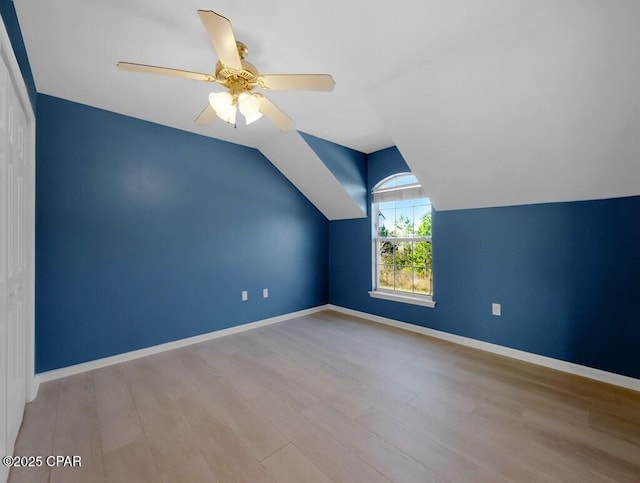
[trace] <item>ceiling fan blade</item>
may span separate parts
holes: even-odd
[[[210,38],[217,56],[222,64],[227,67],[238,70],[242,69],[241,62],[236,41],[230,21],[226,18],[212,11],[198,10],[198,14]]]
[[[294,126],[294,122],[281,110],[274,104],[265,97],[261,95],[258,95],[259,103],[259,109],[262,114],[268,118],[281,129],[284,131],[292,130]]]
[[[217,116],[215,111],[208,102],[206,106],[198,116],[195,121],[198,125],[202,126],[210,123],[214,121]]]
[[[260,76],[264,88],[271,90],[303,90],[326,91],[332,91],[336,84],[331,75],[325,74],[267,74]]]
[[[207,82],[215,82],[216,80],[213,75],[202,73],[177,69],[153,66],[148,65],[124,62],[118,62],[116,65],[119,69],[129,71],[157,74]]]

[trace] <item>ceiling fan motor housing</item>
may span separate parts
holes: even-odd
[[[257,86],[258,72],[256,68],[251,64],[243,60],[241,60],[242,68],[241,70],[233,69],[225,66],[221,63],[217,61],[215,75],[217,81],[229,89],[233,94],[237,94],[251,90]]]

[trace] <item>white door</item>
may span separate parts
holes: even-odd
[[[20,428],[28,390],[27,383],[33,376],[32,308],[33,302],[33,176],[32,129],[28,129],[28,116],[25,104],[24,87],[16,76],[16,63],[4,29],[1,30],[0,57],[0,456],[12,454],[16,437]],[[0,482],[5,481],[9,469],[0,465]]]
[[[24,255],[25,249],[25,162],[25,137],[26,125],[24,111],[20,105],[13,85],[9,84],[7,91],[7,121],[6,146],[8,155],[6,159],[7,169],[6,191],[7,205],[7,230],[6,234],[8,242],[7,251],[6,286],[7,294],[6,304],[7,324],[7,390],[8,438],[9,442],[14,441],[20,426],[25,400],[25,362],[26,358],[25,335],[26,328],[25,311],[26,300]]]

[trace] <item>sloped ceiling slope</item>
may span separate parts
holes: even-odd
[[[361,206],[351,195],[298,132],[294,131],[289,131],[280,134],[260,148],[261,153],[270,160],[325,216],[329,220],[333,220],[366,217],[366,207]]]
[[[545,3],[525,16],[505,24],[404,73],[401,78],[419,79],[419,89],[406,90],[383,84],[369,93],[396,144],[411,168],[423,182],[436,208],[442,210],[640,195],[640,1],[565,1]]]

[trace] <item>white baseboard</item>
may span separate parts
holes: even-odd
[[[591,379],[629,389],[640,392],[640,379],[630,377],[593,368],[569,362],[490,343],[412,324],[330,304],[325,308],[338,312],[358,317],[382,324],[425,335],[504,356]]]
[[[239,333],[311,314],[326,310],[328,306],[324,305],[289,313],[220,330],[141,349],[66,367],[36,374],[36,383],[35,394],[37,394],[37,389],[41,383],[97,369],[183,347],[230,335]]]

